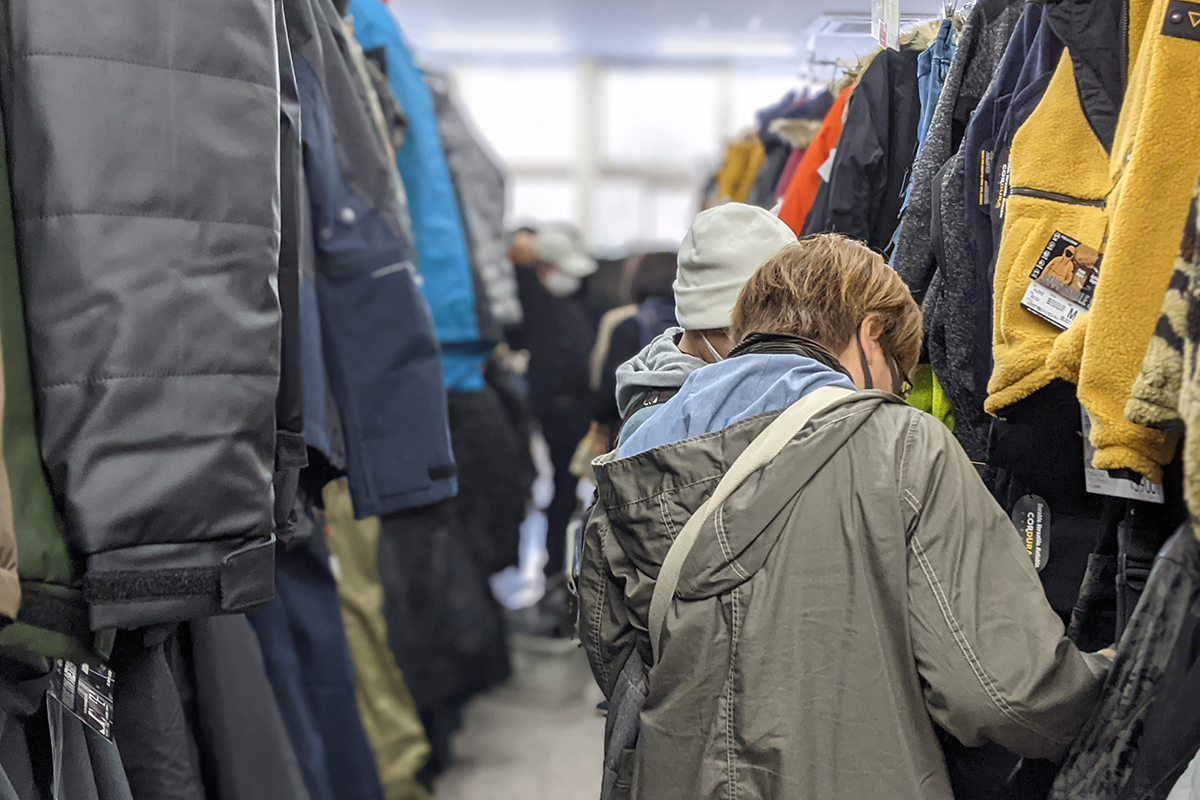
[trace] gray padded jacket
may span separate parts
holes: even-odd
[[[234,3],[163,3],[156,0],[14,0],[6,4],[6,51],[1,55],[4,115],[8,122],[16,235],[43,458],[72,552],[85,564],[84,584],[93,628],[134,627],[232,611],[270,598],[273,590],[272,487],[276,448],[275,401],[280,378],[280,305],[276,284],[280,242],[279,101],[274,4],[269,0],[244,0]]]

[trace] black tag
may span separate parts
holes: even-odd
[[[1047,503],[1041,497],[1034,495],[1026,495],[1017,500],[1012,513],[1012,519],[1025,544],[1028,553],[1036,569],[1040,572],[1048,563],[1050,555],[1050,540],[1051,514]]]
[[[113,698],[114,673],[102,665],[76,664],[58,659],[48,690],[48,695],[81,720],[90,728],[112,742]]]
[[[1168,7],[1162,31],[1163,35],[1200,41],[1200,3],[1181,0],[1172,0]]]

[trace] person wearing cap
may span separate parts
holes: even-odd
[[[580,297],[583,279],[597,271],[596,261],[587,253],[576,230],[565,226],[545,226],[538,230],[522,229],[515,234],[510,252],[517,269],[519,293],[524,312],[524,322],[519,330],[510,331],[509,344],[514,348],[529,351],[528,380],[531,404],[550,452],[554,473],[554,497],[546,512],[548,562],[544,570],[548,576],[556,576],[564,570],[566,529],[576,505],[577,480],[570,472],[570,462],[580,439],[589,431],[591,420],[591,397],[589,360],[595,337],[594,325]]]
[[[674,285],[675,311],[679,326],[669,329],[617,369],[617,401],[622,423],[617,445],[621,445],[681,388],[688,376],[698,368],[725,359],[733,345],[728,334],[731,314],[742,287],[761,264],[798,240],[794,231],[767,210],[742,203],[730,203],[704,211],[696,217],[678,252],[678,273]]]

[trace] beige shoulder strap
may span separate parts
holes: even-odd
[[[752,474],[770,463],[781,450],[802,430],[812,417],[854,392],[841,387],[827,386],[813,391],[782,412],[771,424],[758,435],[734,462],[705,503],[694,513],[670,547],[662,565],[653,593],[649,612],[648,627],[655,663],[659,660],[661,638],[666,617],[680,580],[682,567],[696,542],[700,531],[708,517]]]

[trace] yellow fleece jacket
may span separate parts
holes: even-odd
[[[1099,469],[1133,469],[1157,481],[1162,468],[1173,456],[1175,441],[1171,434],[1130,423],[1124,412],[1159,317],[1176,258],[1200,164],[1200,41],[1164,33],[1170,0],[1136,0],[1129,4],[1131,59],[1130,77],[1118,124],[1109,167],[1112,188],[1108,198],[1108,235],[1097,289],[1086,326],[1060,341],[1049,364],[1056,375],[1079,383],[1079,399],[1093,417],[1091,440],[1097,451],[1093,463]]]
[[[728,147],[723,165],[717,175],[716,179],[719,202],[744,202],[755,183],[759,172],[765,161],[765,149],[757,134],[751,134]]]
[[[1055,232],[1060,232],[1098,250],[1102,247],[1106,221],[1103,203],[1110,187],[1107,153],[1090,127],[1080,107],[1070,55],[1065,51],[1040,103],[1014,136],[1010,151],[1010,193],[1006,201],[1004,223],[997,258],[994,288],[993,351],[994,365],[984,409],[995,415],[1050,383],[1055,376],[1046,361],[1062,331],[1021,306],[1034,269]]]

